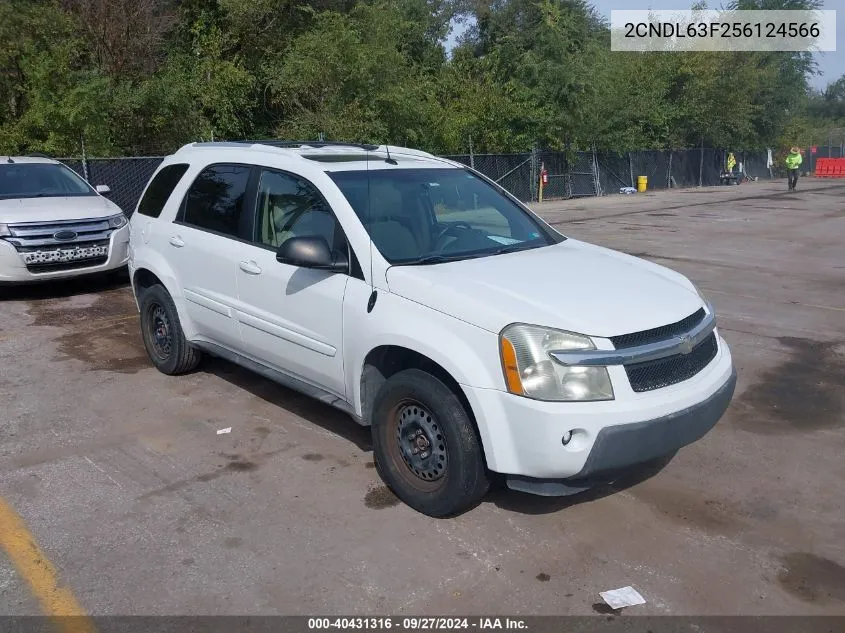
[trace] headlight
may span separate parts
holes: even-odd
[[[563,350],[591,350],[596,348],[589,337],[554,329],[522,324],[514,324],[505,328],[500,335],[500,354],[507,387],[510,392],[539,400],[550,401],[582,401],[611,400],[615,397],[606,367],[564,366],[550,358],[549,352]]]
[[[126,217],[123,213],[118,214],[108,218],[110,227],[117,229],[122,227],[127,224],[128,221]]]
[[[7,225],[5,224],[0,224],[0,237],[10,237],[11,233]]]

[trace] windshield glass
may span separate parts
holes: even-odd
[[[64,165],[51,163],[7,163],[0,165],[0,199],[17,198],[54,197],[97,195],[95,191],[80,177]]]
[[[554,243],[565,238],[550,232],[514,202],[487,182],[466,170],[456,168],[426,169],[362,170],[329,173],[361,220],[379,251],[392,264],[435,263],[534,248]]]

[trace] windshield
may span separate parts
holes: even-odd
[[[435,169],[418,169],[358,170],[329,173],[361,220],[377,248],[391,264],[435,263],[529,249],[555,243],[565,238],[551,232],[509,198],[481,178],[466,170],[457,168]]]
[[[0,165],[0,199],[17,198],[53,197],[97,195],[95,191],[82,179],[75,173],[64,165],[52,163],[8,163]]]

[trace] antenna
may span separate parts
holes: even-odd
[[[391,158],[389,149],[389,145],[386,144],[385,147],[387,155],[385,162],[389,164],[396,165],[398,164],[397,161]]]
[[[11,156],[8,156],[6,162],[11,164],[15,163]]]
[[[373,240],[370,233],[372,217],[372,202],[370,182],[370,173],[369,168],[370,152],[370,148],[365,148],[366,154],[367,188],[367,226],[365,226],[369,240],[370,278],[371,290],[371,294],[368,300],[367,309],[367,313],[371,313],[375,305],[377,298],[377,292],[374,286],[373,259]]]

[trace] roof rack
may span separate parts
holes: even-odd
[[[304,146],[317,147],[326,147],[335,146],[354,147],[370,151],[377,150],[380,146],[376,144],[359,143],[339,141],[289,141],[269,139],[263,140],[253,140],[231,141],[235,143],[248,144],[260,144],[283,148],[292,148]]]

